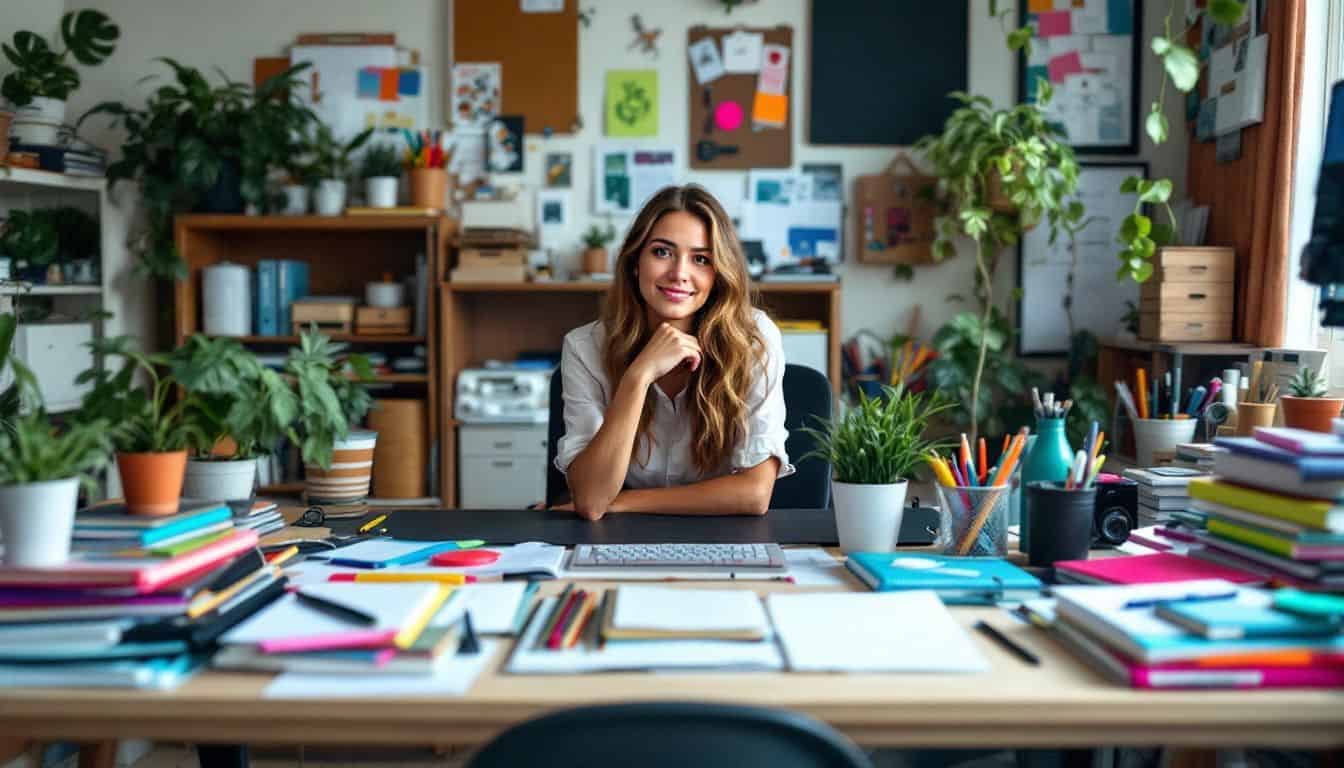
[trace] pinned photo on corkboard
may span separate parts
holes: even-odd
[[[491,122],[487,129],[487,163],[491,172],[520,172],[524,171],[523,120],[522,116],[500,116]]]
[[[566,152],[555,152],[545,154],[545,186],[549,188],[570,188],[572,184],[572,153]]]

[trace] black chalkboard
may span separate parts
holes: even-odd
[[[907,145],[926,134],[939,132],[956,104],[945,95],[952,90],[967,90],[969,2],[951,0],[811,0],[809,141],[814,144]]]

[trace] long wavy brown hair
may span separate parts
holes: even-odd
[[[654,333],[636,275],[637,263],[659,218],[671,212],[685,212],[700,218],[709,233],[715,276],[708,298],[695,317],[691,328],[702,350],[702,364],[689,380],[689,406],[694,438],[691,451],[693,464],[704,475],[723,465],[745,434],[747,415],[746,398],[755,369],[764,374],[764,344],[752,314],[756,293],[747,273],[745,255],[728,215],[711,193],[696,185],[664,188],[646,203],[632,224],[619,251],[613,281],[604,300],[601,317],[606,333],[605,366],[609,381],[617,382]],[[648,437],[655,400],[648,398],[642,412],[637,436]],[[649,456],[638,456],[638,439],[634,459],[643,467]]]

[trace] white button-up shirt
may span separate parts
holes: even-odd
[[[703,474],[697,470],[690,456],[694,437],[687,401],[689,386],[672,399],[656,384],[650,387],[648,396],[655,399],[650,429],[651,447],[646,436],[640,436],[624,482],[625,488],[652,488],[685,485],[754,467],[774,456],[780,460],[779,478],[794,473],[785,449],[787,435],[782,380],[785,363],[780,330],[759,308],[753,313],[764,344],[764,370],[757,364],[746,400],[747,409],[746,434],[721,467]],[[587,446],[601,426],[616,389],[604,372],[605,332],[599,320],[569,332],[564,340],[560,374],[563,378],[565,433],[558,443],[555,465],[562,473]]]

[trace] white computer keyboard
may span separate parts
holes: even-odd
[[[751,544],[622,544],[576,545],[570,568],[594,567],[599,568],[648,566],[652,567],[707,568],[782,568],[786,565],[783,551],[777,543],[755,543]]]

